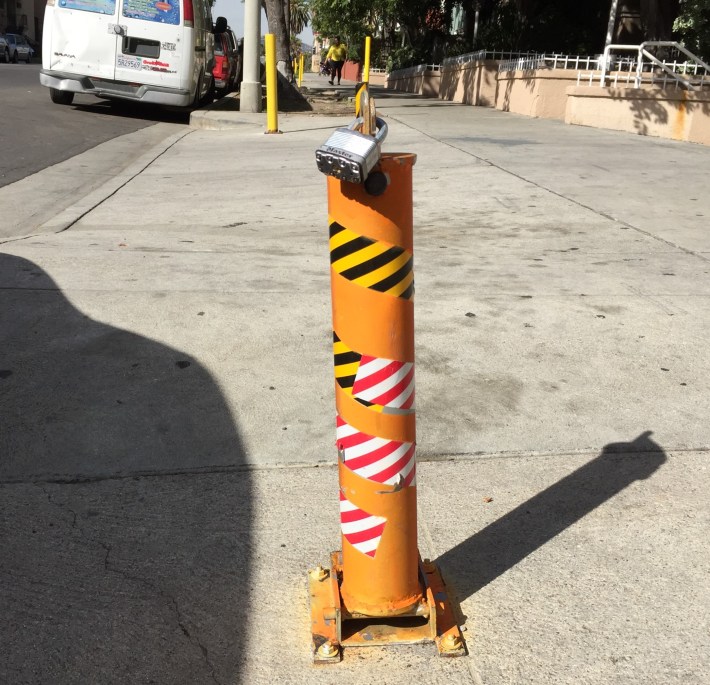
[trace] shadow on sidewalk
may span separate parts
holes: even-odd
[[[667,456],[661,447],[651,439],[649,430],[631,441],[606,445],[600,455],[442,555],[438,560],[448,582],[453,587],[457,602],[463,601],[507,571],[543,545],[636,481],[648,478],[666,462]]]
[[[0,645],[0,683],[154,683],[187,684],[239,682],[248,622],[252,505],[251,476],[242,467],[247,460],[233,418],[216,382],[195,358],[160,343],[91,319],[73,306],[48,275],[28,260],[0,253],[0,573]],[[115,293],[98,294],[104,311],[110,311]],[[159,298],[153,308],[157,320],[162,314]]]

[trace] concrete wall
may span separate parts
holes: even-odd
[[[361,72],[361,67],[360,63],[355,62],[347,60],[343,66],[342,77],[345,80],[356,81],[356,82],[360,80]]]
[[[503,72],[499,73],[495,101],[495,108],[503,111],[537,117],[565,120],[567,97],[567,88],[577,82],[577,71],[561,69],[538,69],[534,70]]]
[[[522,71],[498,72],[497,61],[488,60],[462,64],[442,65],[440,72],[414,68],[389,74],[386,88],[478,106],[495,106],[498,110],[535,117],[556,119],[568,123],[630,132],[710,145],[710,89],[700,93],[677,90],[665,90],[647,86],[640,89],[625,87],[576,86],[578,70],[546,68]]]
[[[381,86],[385,86],[387,79],[387,74],[383,72],[378,72],[376,73],[370,72],[369,79],[369,83],[372,85]]]
[[[491,107],[495,106],[495,100],[498,72],[498,62],[490,59],[462,64],[442,65],[439,93],[441,99],[470,105]]]
[[[411,73],[409,69],[402,72],[393,72],[388,75],[385,86],[388,89],[417,94],[429,97],[439,97],[441,74],[439,71],[421,71],[418,73]]]
[[[611,129],[710,145],[710,91],[698,93],[676,90],[584,86],[567,88],[567,98],[566,123]]]

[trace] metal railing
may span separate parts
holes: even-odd
[[[533,56],[503,61],[499,63],[498,68],[499,72],[527,70],[541,69],[545,68],[554,69],[560,69],[579,70],[580,68],[589,69],[596,69],[600,63],[600,57],[596,56],[590,56],[568,55],[554,53],[550,55],[546,54],[537,54]]]
[[[442,61],[444,66],[453,65],[459,65],[472,62],[487,60],[508,60],[524,58],[536,56],[538,53],[527,52],[497,51],[480,50],[476,51],[455,56],[446,58]]]
[[[650,41],[637,45],[611,45],[607,46],[601,60],[598,74],[578,74],[578,85],[583,79],[588,81],[591,86],[598,77],[600,87],[604,87],[608,81],[616,85],[621,82],[639,89],[644,84],[661,84],[665,89],[670,82],[676,89],[681,87],[694,91],[710,85],[710,66],[677,42],[667,41]],[[684,61],[660,59],[650,52],[649,48],[663,48],[677,56],[682,55],[686,57]],[[636,58],[612,58],[612,52],[636,52]]]
[[[439,72],[443,66],[458,65],[486,60],[498,60],[498,72],[523,71],[542,69],[577,70],[577,85],[587,82],[590,86],[599,81],[599,86],[622,84],[639,88],[643,83],[694,90],[710,86],[710,66],[677,42],[667,41],[649,41],[638,45],[608,45],[602,55],[592,56],[480,50],[444,59],[442,64],[424,64],[391,72],[389,78],[407,78],[427,72]],[[650,51],[659,48],[666,50],[673,59],[659,59]],[[635,53],[631,56],[625,57],[615,54],[620,52]]]
[[[437,64],[422,64],[403,69],[395,70],[389,73],[389,79],[407,78],[430,72],[439,72],[441,69],[441,65]]]

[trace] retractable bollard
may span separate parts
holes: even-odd
[[[419,560],[417,536],[414,381],[414,353],[412,171],[416,157],[407,153],[380,154],[380,146],[388,130],[383,120],[375,118],[378,130],[374,138],[354,130],[365,123],[362,117],[348,128],[338,129],[316,153],[318,167],[327,174],[336,409],[336,442],[339,470],[342,551],[332,553],[330,567],[309,571],[313,657],[315,662],[338,662],[343,647],[434,641],[441,655],[458,656],[466,652],[442,579],[434,563]]]

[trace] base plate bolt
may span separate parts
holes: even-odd
[[[461,648],[462,644],[461,639],[457,635],[449,633],[443,638],[441,643],[443,648],[447,651],[455,651]]]
[[[319,581],[323,581],[329,576],[329,572],[324,568],[320,564],[311,572],[314,578]]]
[[[326,641],[318,647],[317,651],[317,655],[322,658],[333,658],[339,655],[339,647],[335,644],[330,641]]]

